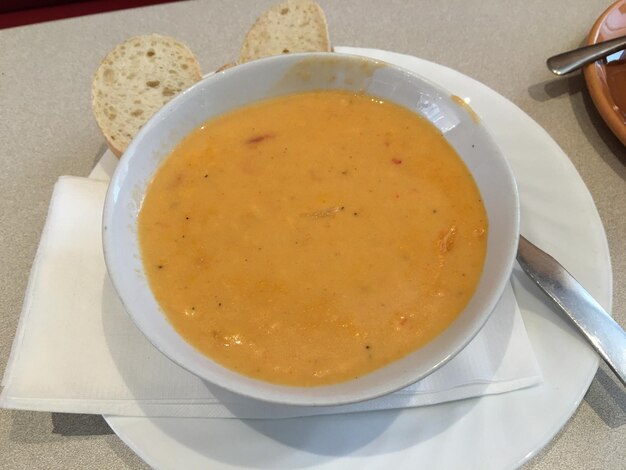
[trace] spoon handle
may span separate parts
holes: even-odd
[[[520,235],[517,257],[518,262],[522,268],[537,285],[554,300],[561,309],[566,313],[626,387],[626,333],[585,289],[581,286],[571,274],[552,257],[531,243]]]
[[[626,36],[622,36],[611,40],[579,48],[550,57],[546,63],[549,69],[556,75],[564,75],[576,70],[589,63],[590,63],[626,48]]]

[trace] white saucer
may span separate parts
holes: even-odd
[[[517,467],[530,458],[551,440],[577,408],[593,378],[598,366],[597,356],[584,341],[549,304],[546,297],[516,268],[513,275],[513,286],[531,342],[544,376],[544,384],[513,392],[419,408],[280,420],[104,417],[111,427],[125,443],[150,465],[157,468],[327,468],[345,469],[378,468],[497,469]],[[408,68],[439,84],[462,98],[469,98],[471,106],[485,122],[513,168],[519,186],[522,211],[522,234],[558,259],[609,312],[611,305],[612,272],[605,233],[591,196],[569,159],[545,131],[519,108],[486,86],[448,68],[413,57],[377,50],[341,47],[336,51],[369,56]]]

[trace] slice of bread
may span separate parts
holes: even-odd
[[[223,65],[214,71],[217,73],[226,70],[235,66],[236,65],[238,65],[235,63],[228,63]]]
[[[325,15],[320,6],[312,0],[287,0],[272,7],[259,17],[247,34],[240,52],[239,63],[243,63],[264,57],[292,52],[331,52],[331,47]]]
[[[119,44],[104,58],[96,72],[92,84],[92,109],[96,120],[111,150],[119,157],[139,130],[152,115],[177,94],[191,86],[202,78],[200,67],[196,58],[188,47],[174,38],[154,34],[134,37]]]

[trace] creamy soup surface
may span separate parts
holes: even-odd
[[[138,220],[140,246],[151,289],[173,327],[193,346],[229,369],[269,382],[299,386],[312,386],[335,383],[359,377],[400,358],[428,342],[450,325],[467,304],[479,281],[485,257],[488,223],[479,191],[463,162],[433,124],[402,107],[367,95],[340,91],[321,91],[287,96],[250,105],[209,121],[186,137],[160,167],[148,188]]]

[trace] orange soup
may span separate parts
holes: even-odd
[[[138,225],[143,261],[152,291],[173,327],[192,345],[217,362],[233,370],[272,383],[305,386],[331,384],[359,377],[402,357],[431,340],[451,324],[467,304],[477,286],[485,258],[488,222],[477,186],[461,159],[432,124],[401,106],[362,94],[339,91],[320,91],[287,96],[260,102],[208,121],[182,141],[160,167],[149,186],[140,212]]]

